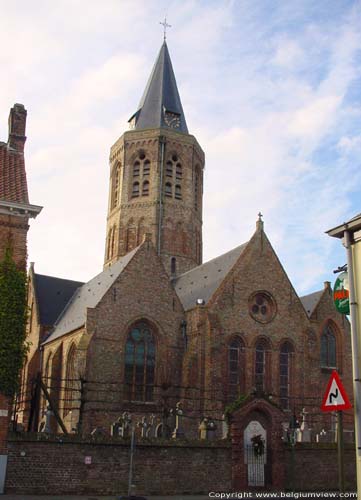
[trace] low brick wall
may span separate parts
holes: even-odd
[[[6,493],[25,494],[76,494],[107,495],[126,494],[128,485],[129,459],[130,441],[113,438],[82,439],[76,436],[50,436],[26,433],[28,434],[10,434],[8,445],[8,468],[6,482]],[[210,491],[232,491],[232,459],[230,442],[176,441],[138,441],[135,449],[133,482],[136,486],[135,493],[147,495],[206,494]],[[286,476],[283,490],[309,491],[338,490],[338,469],[336,444],[313,444],[297,444],[294,451],[294,472],[292,485],[292,452],[286,445],[281,456],[285,460]],[[355,452],[354,445],[345,444],[345,470],[346,486],[348,490],[356,490]],[[91,464],[85,464],[85,457],[91,457]]]
[[[103,495],[126,494],[128,485],[129,457],[129,442],[109,438],[96,440],[82,439],[73,436],[63,437],[50,437],[34,434],[11,435],[9,441],[9,458],[6,482],[6,493],[27,494],[82,494]],[[180,441],[141,442],[137,444],[134,456],[134,469],[133,482],[136,486],[135,492],[139,494],[160,494],[165,495],[189,493],[207,493],[213,490],[226,491],[231,490],[231,450],[230,443],[224,442],[207,443],[199,441],[192,442]],[[91,457],[91,464],[85,464],[85,457]]]
[[[305,444],[297,444],[294,450],[294,463],[293,486],[296,491],[323,491],[338,490],[338,467],[337,448],[336,444],[324,443],[313,443]],[[346,489],[350,491],[356,491],[355,445],[346,443],[345,447],[344,464]],[[285,458],[286,462],[286,473],[287,479],[286,488],[292,489],[292,452],[288,447]]]

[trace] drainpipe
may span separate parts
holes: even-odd
[[[354,398],[355,433],[356,455],[357,485],[358,494],[360,495],[361,491],[361,389],[360,354],[359,335],[357,321],[357,305],[355,293],[354,274],[352,249],[351,240],[351,232],[345,229],[344,234],[344,244],[347,254],[347,260],[349,287],[350,315],[351,331],[352,353],[353,382]]]
[[[161,233],[162,223],[163,201],[163,186],[164,164],[164,156],[166,140],[165,136],[160,136],[159,140],[160,144],[160,171],[159,194],[159,203],[158,226],[158,233],[157,252],[160,257],[161,251]]]

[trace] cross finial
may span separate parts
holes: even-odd
[[[258,214],[258,220],[261,221],[262,221],[263,214],[260,212]]]
[[[166,41],[166,33],[167,27],[171,27],[171,25],[169,24],[167,24],[167,20],[166,15],[163,22],[158,22],[163,26],[164,34],[164,41]]]

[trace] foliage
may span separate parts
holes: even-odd
[[[0,263],[0,391],[7,396],[13,396],[18,389],[19,385],[20,372],[25,359],[28,347],[25,341],[26,329],[26,277],[24,272],[18,270],[15,263],[12,258],[11,251],[7,248],[4,259]]]
[[[236,400],[226,406],[224,414],[225,414],[226,419],[230,419],[232,413],[239,409],[249,397],[248,395],[241,394]]]
[[[251,439],[253,449],[255,457],[256,456],[263,456],[265,451],[265,443],[263,438],[259,433],[258,435],[254,435]]]

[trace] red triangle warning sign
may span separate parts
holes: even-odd
[[[334,370],[331,375],[323,400],[321,407],[321,410],[325,412],[331,411],[346,410],[352,408],[351,404],[346,393],[345,389],[337,372]]]

